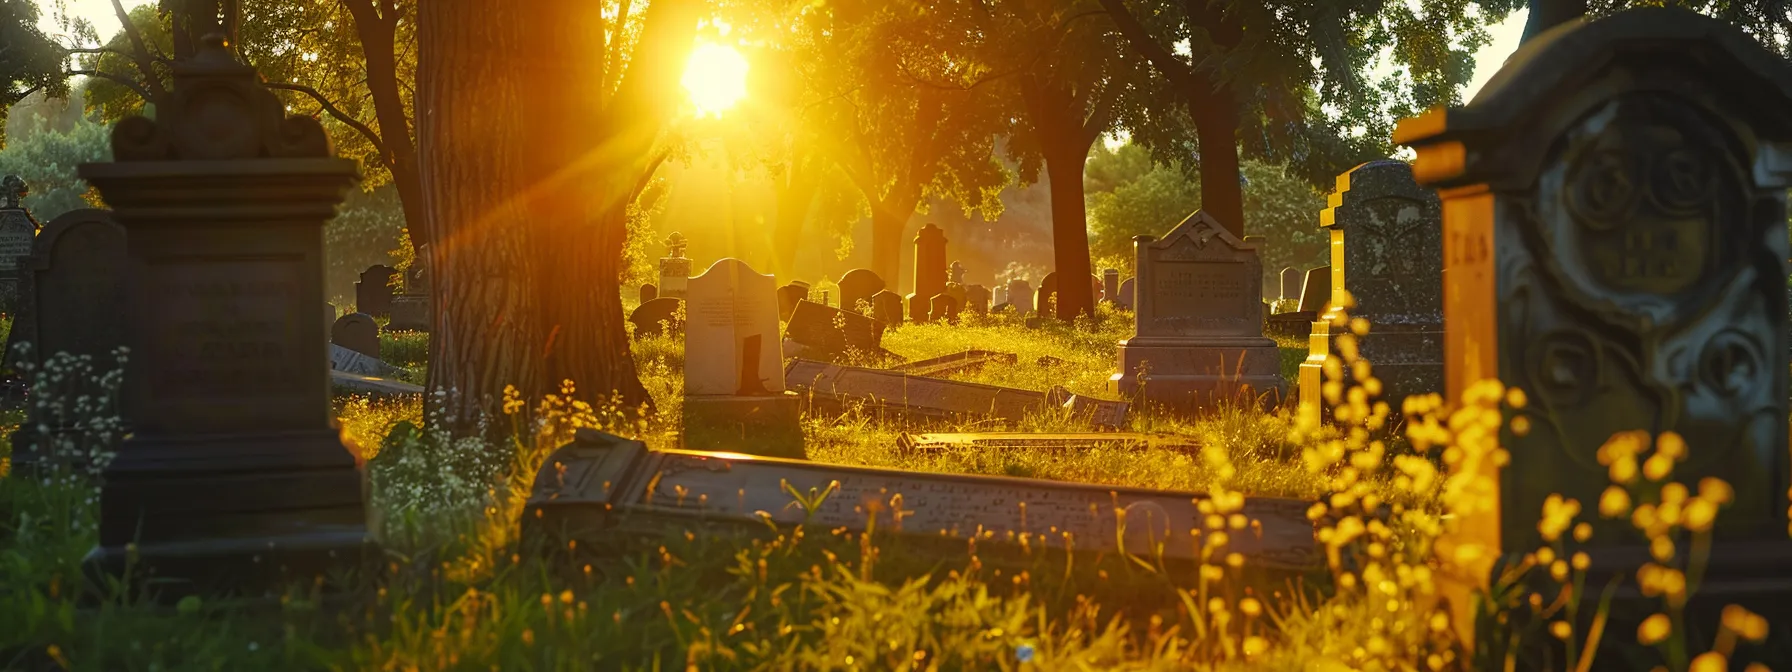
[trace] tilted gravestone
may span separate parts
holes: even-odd
[[[1307,270],[1301,289],[1298,311],[1314,316],[1322,315],[1328,306],[1333,294],[1332,283],[1334,272],[1330,265]]]
[[[792,341],[821,353],[840,354],[855,350],[868,354],[882,354],[881,339],[886,327],[883,322],[860,314],[809,301],[798,302],[786,327],[786,335]]]
[[[295,584],[325,583],[341,569],[381,555],[367,534],[362,477],[333,417],[327,347],[317,306],[325,302],[323,227],[358,177],[355,162],[332,157],[327,135],[317,121],[305,116],[284,117],[284,108],[251,68],[236,61],[221,34],[209,31],[193,55],[172,63],[172,94],[156,107],[156,119],[127,117],[112,129],[113,163],[82,164],[78,174],[97,189],[128,234],[126,339],[131,351],[124,383],[124,421],[133,430],[102,475],[97,548],[85,559],[91,572],[116,576],[126,571],[152,571],[164,596],[203,591],[263,597]]]
[[[691,448],[796,457],[804,456],[797,398],[785,391],[776,284],[772,276],[759,274],[739,259],[720,259],[701,275],[690,279],[686,289],[684,441]]]
[[[124,318],[127,264],[125,231],[108,211],[95,209],[73,210],[50,221],[33,243],[33,253],[19,260],[20,298],[8,339],[4,365],[10,370],[24,363],[39,369],[48,358],[58,353],[90,357],[96,374],[116,368],[116,351],[126,343]],[[12,436],[13,460],[16,468],[37,460],[37,427],[41,424],[60,431],[58,424],[77,419],[41,417],[36,403],[27,406],[29,416]],[[78,387],[70,397],[97,393],[96,381],[70,381]],[[38,390],[39,396],[51,390]]]
[[[1475,475],[1498,483],[1499,506],[1461,521],[1452,544],[1478,546],[1487,559],[1534,550],[1546,498],[1558,494],[1593,509],[1611,480],[1594,454],[1615,433],[1632,430],[1679,433],[1687,450],[1671,479],[1696,488],[1702,477],[1724,478],[1734,489],[1733,501],[1718,516],[1697,596],[1785,613],[1791,589],[1792,545],[1787,538],[1792,456],[1787,449],[1787,278],[1786,192],[1792,175],[1792,66],[1725,22],[1676,8],[1641,8],[1551,30],[1523,45],[1467,107],[1434,111],[1399,123],[1394,140],[1417,149],[1415,176],[1443,197],[1446,390],[1456,400],[1475,382],[1495,377],[1525,392],[1529,403],[1505,413],[1528,423],[1528,432],[1504,428],[1498,443],[1510,455],[1503,470],[1488,464]],[[1650,555],[1629,520],[1584,516],[1594,529],[1587,586],[1634,572]],[[1486,563],[1463,568],[1464,581],[1484,586],[1495,568]]]
[[[872,297],[886,288],[885,281],[869,269],[860,268],[849,271],[841,276],[837,283],[840,289],[840,308],[854,312],[867,312]],[[865,302],[867,306],[861,307],[859,302]]]
[[[1418,185],[1407,162],[1380,159],[1357,166],[1337,178],[1337,186],[1319,220],[1331,237],[1333,306],[1340,305],[1343,291],[1355,302],[1348,315],[1367,319],[1372,331],[1358,340],[1360,357],[1369,361],[1382,389],[1381,397],[1397,414],[1406,396],[1443,390],[1442,241],[1441,205],[1435,193]],[[1312,323],[1309,358],[1300,368],[1300,394],[1308,413],[1324,410],[1320,402],[1324,359],[1336,351],[1332,322],[1323,317]]]
[[[380,358],[379,326],[372,316],[362,313],[351,313],[336,319],[331,329],[331,343],[376,359]]]
[[[391,313],[393,296],[392,284],[399,271],[387,265],[375,265],[362,272],[355,284],[357,312],[363,313],[377,317],[389,317]]]
[[[946,239],[941,229],[930,223],[921,228],[914,240],[913,292],[906,297],[908,314],[914,321],[924,321],[929,316],[932,297],[943,292],[949,279],[946,258]]]
[[[1280,374],[1280,353],[1274,341],[1263,336],[1262,303],[1260,297],[1261,265],[1254,242],[1239,240],[1203,211],[1195,212],[1160,239],[1145,235],[1134,238],[1138,276],[1134,335],[1119,345],[1119,371],[1110,378],[1110,388],[1123,396],[1186,412],[1209,406],[1224,398],[1248,402],[1260,399],[1265,403],[1279,402],[1286,385]]]
[[[660,297],[642,303],[631,312],[628,319],[634,326],[634,337],[638,339],[653,336],[678,334],[683,332],[684,318],[679,314],[684,303],[679,299],[668,297]]]
[[[901,296],[890,290],[881,290],[872,296],[871,301],[873,318],[887,325],[900,325],[904,318],[904,301]]]
[[[38,228],[37,222],[21,204],[21,199],[29,194],[27,184],[17,176],[9,175],[0,180],[0,197],[5,201],[0,210],[0,312],[10,312],[15,311],[19,296],[19,259],[32,253],[33,244]]]
[[[874,525],[876,530],[906,536],[905,544],[963,555],[965,536],[978,535],[979,552],[1000,559],[993,549],[1113,554],[1123,551],[1137,558],[1160,558],[1171,563],[1191,563],[1203,560],[1201,534],[1209,517],[1200,511],[1205,494],[1026,479],[917,472],[682,451],[652,451],[645,444],[589,429],[579,429],[573,442],[549,455],[538,474],[522,516],[524,538],[544,548],[607,549],[635,534],[655,538],[682,524],[696,531],[712,525],[763,529],[767,523],[861,532]],[[1303,573],[1324,566],[1324,551],[1315,540],[1315,523],[1305,516],[1311,501],[1247,496],[1241,507],[1239,525],[1225,551],[1239,553],[1250,567]],[[810,511],[791,505],[790,492],[831,492]]]
[[[800,281],[796,281],[778,288],[776,291],[780,321],[788,321],[798,302],[809,300],[810,284]]]

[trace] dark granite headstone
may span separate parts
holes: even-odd
[[[850,348],[866,353],[882,353],[881,338],[886,327],[883,322],[860,314],[808,301],[801,301],[796,306],[786,328],[786,336],[793,341],[821,353],[836,354],[844,353]]]
[[[1117,304],[1119,295],[1120,273],[1118,269],[1109,268],[1102,271],[1101,278],[1101,290],[1100,295],[1105,302]]]
[[[898,325],[904,320],[904,302],[901,296],[892,291],[882,290],[872,296],[871,301],[873,318],[888,325]]]
[[[944,291],[949,280],[946,258],[946,239],[941,229],[931,223],[924,226],[917,234],[914,240],[914,266],[913,279],[915,291],[907,296],[908,316],[917,321],[924,321],[929,314],[931,298]]]
[[[634,326],[634,338],[683,333],[683,320],[679,315],[683,302],[679,299],[668,297],[659,297],[642,303],[630,313],[628,319]]]
[[[639,287],[638,294],[638,303],[645,303],[658,298],[658,287],[651,283],[644,283]]]
[[[337,318],[331,329],[331,342],[337,345],[376,359],[380,358],[379,326],[372,316],[362,313],[351,313]]]
[[[1133,309],[1135,303],[1136,281],[1134,278],[1128,278],[1120,284],[1115,302],[1120,306],[1129,310]]]
[[[4,206],[0,208],[0,312],[10,312],[15,311],[19,296],[19,259],[31,254],[38,225],[27,210],[21,205],[21,199],[29,193],[26,183],[16,176],[9,175],[0,181],[0,195],[4,200]]]
[[[1013,307],[1018,314],[1024,316],[1036,312],[1034,291],[1029,282],[1023,279],[1013,279],[1008,282],[1006,302]]]
[[[850,311],[863,313],[869,311],[869,303],[874,295],[886,288],[885,281],[869,269],[860,268],[849,271],[840,277],[837,283],[840,289],[840,308]],[[862,301],[867,303],[864,308],[858,304]]]
[[[357,312],[379,317],[390,317],[393,295],[392,281],[398,274],[397,269],[384,265],[374,265],[359,275],[359,280],[355,283]]]
[[[930,302],[929,321],[955,323],[957,322],[960,309],[959,300],[950,295],[942,293],[933,297]]]
[[[1058,291],[1058,277],[1055,271],[1048,274],[1042,278],[1039,288],[1036,290],[1034,302],[1036,311],[1043,315],[1056,317],[1056,299]]]
[[[1706,477],[1722,478],[1735,492],[1717,519],[1692,610],[1703,597],[1714,607],[1733,601],[1768,615],[1792,613],[1792,541],[1787,540],[1792,454],[1787,449],[1787,266],[1786,199],[1792,173],[1792,65],[1729,23],[1679,8],[1640,8],[1552,29],[1524,44],[1467,107],[1436,110],[1398,125],[1394,140],[1417,149],[1416,177],[1442,195],[1446,387],[1455,400],[1478,381],[1494,377],[1527,393],[1528,404],[1504,412],[1529,424],[1522,434],[1505,425],[1497,441],[1509,456],[1503,469],[1476,473],[1499,484],[1499,506],[1459,522],[1459,542],[1514,555],[1535,549],[1546,498],[1559,495],[1593,509],[1611,480],[1594,453],[1619,431],[1675,432],[1685,440],[1686,458],[1675,465],[1671,479],[1694,488]],[[1629,519],[1583,515],[1594,528],[1586,586],[1633,575],[1650,554]],[[1470,579],[1485,584],[1494,569],[1482,564]]]
[[[327,135],[316,119],[290,116],[252,68],[238,62],[218,32],[209,32],[192,56],[172,63],[172,94],[155,108],[156,118],[131,117],[118,122],[111,135],[114,163],[83,163],[78,175],[96,188],[126,231],[126,339],[131,351],[124,383],[124,422],[133,429],[101,476],[98,547],[86,558],[88,572],[116,576],[129,570],[152,572],[163,597],[199,592],[269,597],[291,585],[322,585],[366,559],[384,563],[366,530],[363,478],[332,414],[327,342],[317,306],[325,302],[323,228],[357,178],[356,163],[333,157]]]
[[[1332,297],[1332,277],[1333,273],[1331,265],[1307,270],[1303,283],[1298,310],[1316,315],[1324,312]]]
[[[421,331],[426,332],[431,329],[430,310],[431,310],[430,299],[427,295],[417,295],[408,294],[393,297],[391,315],[388,326],[390,331]]]
[[[991,301],[991,293],[989,289],[979,284],[974,284],[965,287],[965,308],[974,313],[980,315],[988,312]]]
[[[777,297],[780,320],[788,321],[798,302],[809,300],[810,285],[806,282],[797,281],[777,288]]]

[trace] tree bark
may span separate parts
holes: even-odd
[[[871,269],[883,280],[890,291],[898,292],[901,270],[901,251],[906,224],[914,212],[914,203],[905,208],[897,205],[884,206],[875,204],[872,209],[872,256]]]
[[[416,146],[409,118],[405,110],[397,73],[396,27],[400,18],[395,3],[385,3],[385,12],[380,11],[375,0],[348,0],[344,3],[353,17],[362,46],[368,86],[383,149],[382,162],[391,174],[406,222],[406,228],[413,248],[426,245],[430,239],[425,225],[422,188]]]
[[[1210,91],[1205,98],[1193,91],[1187,92],[1187,106],[1195,123],[1199,148],[1199,167],[1202,209],[1213,217],[1235,236],[1243,239],[1245,228],[1242,187],[1237,142],[1238,116],[1235,98],[1230,89],[1222,85]]]
[[[555,392],[563,381],[574,382],[578,398],[600,406],[614,398],[626,411],[652,404],[637,375],[624,330],[619,287],[626,207],[648,165],[667,105],[645,98],[626,82],[605,110],[599,93],[565,85],[570,81],[594,81],[596,59],[585,58],[590,36],[600,21],[596,7],[569,0],[517,4],[499,0],[433,0],[419,5],[419,154],[427,227],[434,313],[426,410],[464,434],[500,414],[504,387],[514,385],[526,400]],[[664,76],[664,42],[687,48],[696,18],[687,1],[653,2],[631,68],[647,76]]]
[[[1056,308],[1058,320],[1072,321],[1079,315],[1093,315],[1095,308],[1092,282],[1087,279],[1092,277],[1083,186],[1083,177],[1088,149],[1086,143],[1079,154],[1073,146],[1047,147],[1045,158],[1050,187],[1055,271],[1058,278]],[[1069,139],[1064,145],[1082,144],[1076,139]]]

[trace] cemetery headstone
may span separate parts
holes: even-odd
[[[1298,311],[1318,316],[1324,313],[1332,297],[1332,286],[1333,266],[1325,266],[1307,270],[1302,287]]]
[[[1119,296],[1120,274],[1119,269],[1110,269],[1102,270],[1101,281],[1101,295],[1104,301],[1117,304]]]
[[[8,174],[0,182],[0,196],[4,201],[4,207],[0,207],[0,312],[13,312],[18,302],[19,292],[19,259],[32,253],[33,244],[38,228],[37,222],[21,204],[21,200],[29,193],[27,185],[21,178]]]
[[[994,559],[1021,556],[1021,549],[1113,554],[1122,551],[1184,565],[1202,560],[1200,543],[1192,541],[1207,519],[1199,508],[1205,494],[1040,480],[919,472],[681,451],[652,451],[645,444],[589,429],[579,429],[574,442],[557,450],[544,461],[522,515],[524,538],[543,548],[605,549],[618,547],[622,534],[655,537],[679,526],[730,525],[761,528],[767,523],[861,532],[871,526],[904,536],[908,546],[962,556],[966,536],[980,533],[979,552]],[[1237,535],[1226,548],[1241,554],[1249,566],[1303,573],[1323,566],[1325,554],[1315,540],[1315,523],[1305,516],[1311,501],[1247,496],[1240,511],[1255,532]],[[800,492],[834,490],[811,511],[789,505],[788,488]]]
[[[1120,284],[1118,296],[1115,301],[1122,307],[1129,310],[1133,310],[1135,303],[1136,282],[1135,278],[1128,278]]]
[[[683,333],[684,318],[679,315],[683,302],[679,299],[668,297],[659,297],[642,303],[630,312],[628,319],[634,326],[634,338],[638,338]]]
[[[969,270],[961,264],[963,262],[954,260],[949,268],[949,283],[964,284],[964,277]]]
[[[1792,65],[1731,24],[1678,8],[1650,7],[1565,25],[1528,41],[1467,107],[1437,110],[1398,124],[1394,141],[1417,149],[1416,178],[1442,196],[1446,390],[1456,400],[1475,382],[1494,377],[1527,393],[1528,404],[1504,413],[1529,423],[1523,434],[1504,424],[1498,442],[1510,455],[1503,470],[1489,462],[1472,476],[1495,479],[1499,506],[1461,521],[1449,543],[1481,550],[1488,563],[1462,567],[1456,577],[1469,585],[1487,585],[1493,558],[1535,549],[1545,499],[1558,494],[1592,507],[1611,480],[1593,452],[1619,431],[1675,431],[1687,444],[1671,480],[1692,485],[1709,476],[1727,480],[1735,494],[1717,519],[1694,606],[1704,596],[1779,613],[1787,611],[1792,542],[1786,540],[1792,456],[1787,450],[1787,306],[1781,284],[1787,275],[1786,194],[1792,183],[1792,117],[1760,111],[1792,109]],[[1648,544],[1621,521],[1591,515],[1589,586],[1632,573],[1649,557]]]
[[[776,290],[779,316],[782,321],[788,321],[798,302],[809,300],[810,284],[800,281],[796,281],[780,287]]]
[[[1280,282],[1278,301],[1289,301],[1298,304],[1305,275],[1302,270],[1292,267],[1288,267],[1281,270],[1279,278]]]
[[[1035,295],[1034,305],[1037,312],[1043,315],[1056,316],[1056,299],[1058,288],[1057,275],[1055,271],[1044,276]]]
[[[911,375],[935,377],[951,373],[959,373],[981,369],[991,363],[1015,364],[1018,360],[1018,355],[984,350],[970,350],[939,357],[904,363],[889,368],[893,371],[899,371]]]
[[[946,239],[941,229],[930,223],[921,228],[914,240],[914,292],[907,297],[908,313],[913,320],[920,321],[927,319],[930,311],[932,297],[944,291],[949,280],[946,259]]]
[[[98,190],[126,231],[126,340],[131,350],[124,385],[124,421],[133,430],[102,474],[97,548],[86,559],[90,572],[117,576],[127,569],[153,571],[165,597],[200,591],[262,597],[296,582],[324,581],[344,566],[382,557],[367,534],[362,475],[333,418],[327,344],[317,305],[324,303],[323,226],[358,177],[355,162],[334,157],[321,124],[306,116],[290,116],[252,68],[235,60],[219,30],[208,31],[193,55],[172,63],[172,94],[156,108],[156,120],[134,116],[118,122],[111,135],[114,162],[82,164],[78,175]]]
[[[376,321],[369,315],[362,313],[351,313],[336,319],[331,329],[331,343],[376,359],[380,357],[379,327]]]
[[[987,314],[991,303],[991,293],[989,289],[978,283],[965,287],[965,308],[976,314]]]
[[[363,313],[377,317],[390,317],[393,298],[393,282],[398,274],[397,269],[384,265],[374,265],[362,272],[355,284],[357,312]]]
[[[992,296],[992,303],[996,305],[1004,305],[1009,303],[1007,286],[1004,284],[999,284],[991,290]]]
[[[854,312],[864,311],[859,305],[861,301],[866,302],[868,307],[873,296],[886,289],[885,281],[869,269],[860,268],[851,270],[841,276],[837,283],[840,289],[840,308]]]
[[[1098,426],[1117,427],[1124,424],[1128,406],[1125,402],[1093,399],[1063,392],[1049,393],[916,375],[903,371],[846,366],[795,358],[786,371],[788,380],[804,401],[825,412],[840,412],[859,404],[871,404],[870,410],[921,419],[999,418],[1011,422],[1019,422],[1029,414],[1049,409],[1070,409]]]
[[[1106,286],[1102,278],[1098,275],[1090,275],[1092,299],[1098,303],[1106,299],[1109,295],[1106,291]]]
[[[1121,395],[1185,412],[1212,405],[1223,398],[1245,401],[1279,402],[1286,385],[1280,374],[1280,353],[1274,341],[1263,336],[1262,303],[1260,299],[1261,264],[1254,244],[1238,239],[1204,211],[1195,212],[1160,239],[1145,235],[1134,238],[1138,277],[1134,335],[1119,345],[1120,371],[1110,378],[1110,388]]]
[[[940,322],[957,323],[959,311],[959,303],[957,299],[948,294],[943,293],[934,296],[930,302],[929,321]]]
[[[672,298],[684,299],[691,270],[691,260],[683,256],[688,242],[681,233],[673,231],[663,243],[668,247],[668,255],[659,260],[659,273],[660,281],[658,285],[659,295]]]
[[[643,283],[638,290],[638,302],[642,304],[658,298],[658,287],[651,283]]]
[[[1337,177],[1337,186],[1319,220],[1331,237],[1333,305],[1341,305],[1341,293],[1348,292],[1355,304],[1348,314],[1369,320],[1371,333],[1358,339],[1358,354],[1372,364],[1374,377],[1381,381],[1381,399],[1397,410],[1407,396],[1443,390],[1443,323],[1441,289],[1442,253],[1441,204],[1435,193],[1418,185],[1407,162],[1381,159],[1358,166]],[[1321,319],[1311,324],[1310,354],[1299,373],[1301,400],[1320,399],[1325,355],[1334,351],[1331,321]],[[1322,412],[1322,403],[1303,405],[1303,412]]]
[[[391,331],[429,331],[431,327],[430,316],[430,298],[425,295],[404,294],[392,298],[390,319],[388,325]]]
[[[1007,303],[1014,307],[1018,315],[1025,316],[1036,312],[1035,297],[1034,291],[1027,280],[1021,279],[1013,279],[1007,285]]]
[[[860,314],[809,301],[801,301],[796,306],[786,328],[786,336],[792,341],[820,353],[834,355],[845,354],[851,349],[866,354],[882,354],[881,339],[886,326],[883,322]]]
[[[900,325],[904,319],[904,302],[901,296],[890,290],[881,290],[872,296],[872,317],[877,320],[887,325]]]
[[[126,344],[124,323],[127,258],[125,232],[108,211],[95,209],[72,210],[50,221],[34,241],[32,254],[19,260],[20,295],[6,347],[5,366],[10,371],[24,362],[38,368],[55,352],[90,357],[97,375],[116,367],[115,351]],[[11,436],[15,469],[39,462],[38,426],[46,426],[55,431],[78,418],[45,417],[36,403],[27,406],[28,417]],[[76,386],[71,397],[102,392],[94,380],[69,381]],[[16,346],[29,343],[22,353]]]
[[[760,274],[738,259],[727,258],[716,261],[701,275],[689,279],[686,289],[684,441],[686,447],[801,458],[804,453],[797,398],[785,391],[776,284],[773,276]]]

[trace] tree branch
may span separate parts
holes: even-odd
[[[152,98],[149,92],[139,83],[126,77],[121,76],[96,70],[69,70],[68,75],[81,75],[109,80],[126,87],[135,92],[147,102],[152,102]]]
[[[1161,72],[1183,89],[1193,89],[1195,76],[1192,66],[1182,61],[1156,41],[1126,7],[1123,0],[1100,0],[1101,4],[1112,17],[1120,33]]]
[[[146,102],[158,102],[164,95],[158,76],[151,66],[154,55],[147,46],[142,36],[130,19],[128,12],[124,9],[121,0],[111,0],[115,15],[121,23],[121,27],[131,42],[136,53],[133,59],[143,76],[144,86],[140,87],[135,86],[131,87],[145,97]]]
[[[342,111],[318,91],[308,86],[275,82],[267,82],[263,85],[271,89],[294,91],[311,97],[333,118],[355,130],[369,140],[375,151],[381,157],[387,156],[383,142],[379,135],[365,124]]]

